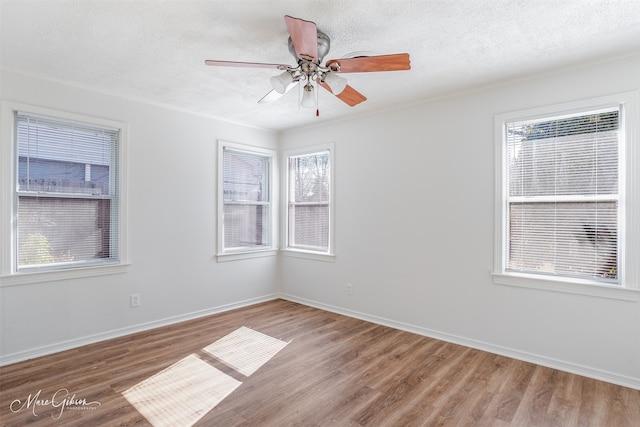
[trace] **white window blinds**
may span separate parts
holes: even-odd
[[[288,178],[287,247],[292,248],[329,253],[330,225],[331,176],[330,154],[328,150],[316,153],[288,157]]]
[[[617,282],[619,269],[618,249],[619,195],[619,108],[604,109],[577,114],[532,120],[506,122],[507,168],[507,235],[506,268],[510,271]]]
[[[251,152],[223,147],[223,251],[238,251],[271,248],[272,232],[271,227],[272,219],[271,196],[271,179],[272,167],[271,156],[255,152]]]
[[[27,113],[16,112],[17,172],[16,182],[17,202],[17,269],[34,268],[61,268],[118,261],[118,151],[119,129],[111,128]]]

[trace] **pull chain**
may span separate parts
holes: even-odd
[[[319,109],[318,105],[319,99],[319,89],[318,89],[320,86],[318,82],[316,80],[316,117],[319,117]]]

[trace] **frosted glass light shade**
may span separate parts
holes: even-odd
[[[315,108],[316,104],[314,95],[313,91],[314,87],[310,84],[306,84],[308,85],[305,85],[301,102],[301,107],[306,108]]]
[[[324,78],[324,82],[330,87],[333,94],[336,95],[340,94],[346,87],[347,83],[347,79],[340,76],[333,72],[329,72]]]
[[[285,94],[287,87],[293,82],[293,78],[289,72],[286,71],[278,75],[271,77],[270,81],[274,90],[280,94]]]

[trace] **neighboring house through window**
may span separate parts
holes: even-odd
[[[499,136],[498,180],[496,259],[496,273],[503,276],[524,277],[575,283],[638,288],[635,266],[630,256],[637,249],[627,240],[638,236],[633,236],[635,226],[631,206],[637,203],[638,195],[629,192],[637,183],[632,183],[624,160],[635,162],[629,148],[630,128],[636,106],[633,97],[620,96],[543,109],[496,116],[496,132]]]
[[[273,216],[272,199],[273,163],[274,153],[270,150],[244,146],[220,141],[219,146],[219,226],[219,255],[244,253],[261,251],[273,249]]]
[[[118,123],[62,113],[46,111],[47,115],[31,111],[10,109],[12,126],[13,144],[11,150],[14,163],[8,169],[13,170],[12,185],[14,196],[10,213],[2,212],[15,218],[15,228],[10,231],[11,262],[3,262],[5,274],[68,270],[77,268],[116,265],[122,264],[123,256],[121,209],[120,152],[124,126]]]

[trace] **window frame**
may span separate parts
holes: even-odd
[[[282,228],[283,232],[282,239],[282,253],[286,256],[290,256],[315,260],[333,262],[335,259],[335,172],[335,143],[322,144],[288,150],[283,152],[283,158],[282,162],[283,166],[282,206],[283,218]],[[329,215],[328,248],[326,252],[312,250],[289,246],[289,198],[290,190],[289,161],[290,157],[298,157],[315,154],[315,153],[328,152],[329,156]]]
[[[2,101],[1,109],[2,133],[1,137],[3,142],[0,152],[0,164],[2,168],[3,183],[0,187],[0,199],[3,207],[0,211],[0,244],[5,255],[0,258],[0,286],[10,286],[121,273],[128,271],[129,262],[127,252],[127,147],[128,125],[122,122],[70,112],[57,110],[9,101]],[[117,249],[118,259],[111,262],[90,262],[63,266],[63,268],[42,266],[17,270],[17,220],[18,194],[16,182],[17,168],[16,112],[47,116],[64,121],[76,121],[100,127],[116,128],[119,134],[117,160],[118,164],[118,190],[117,194],[118,206]]]
[[[637,217],[640,210],[640,172],[640,151],[637,146],[638,140],[638,92],[627,92],[619,94],[498,114],[494,116],[495,167],[494,262],[492,276],[495,284],[525,287],[559,292],[572,293],[610,298],[636,301],[640,300],[640,267],[632,260],[640,258],[640,221]],[[605,108],[614,106],[620,106],[619,197],[618,233],[620,253],[619,260],[620,269],[618,283],[610,285],[603,281],[508,271],[507,266],[508,230],[508,212],[507,205],[508,193],[507,170],[506,123],[514,121],[547,118]]]
[[[271,149],[232,142],[224,140],[218,140],[217,185],[217,251],[216,255],[218,262],[260,257],[269,256],[274,256],[277,252],[277,223],[278,213],[276,209],[277,205],[277,192],[273,190],[277,188],[277,152]],[[271,163],[270,167],[269,188],[270,200],[268,204],[270,211],[270,226],[269,245],[265,247],[252,247],[229,249],[224,249],[224,152],[225,148],[253,155],[268,157]]]

